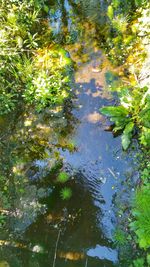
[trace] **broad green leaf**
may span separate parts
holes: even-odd
[[[150,128],[150,107],[147,108],[140,112],[139,117],[140,115],[141,121],[144,127]]]
[[[126,135],[130,134],[133,130],[134,126],[134,123],[133,122],[129,122],[126,126],[124,130],[124,134]]]
[[[113,132],[116,132],[124,129],[124,126],[120,125],[121,126],[117,126],[113,128]]]
[[[114,117],[112,116],[116,117],[120,117],[118,116],[122,117],[126,117],[128,114],[127,108],[126,110],[124,107],[120,106],[114,107],[110,106],[108,107],[104,107],[100,109],[100,112],[104,115],[105,115],[109,117]]]
[[[131,140],[128,134],[123,134],[121,140],[122,138],[122,145],[124,150],[127,150],[128,146],[129,147]]]
[[[131,106],[132,108],[133,96],[129,89],[127,88],[123,88],[119,93],[120,102],[122,106],[129,109]]]
[[[134,123],[133,122],[129,122],[126,126],[123,133],[122,138],[122,145],[125,151],[129,146],[131,141],[132,133],[134,127]]]

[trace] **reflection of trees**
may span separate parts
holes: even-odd
[[[106,33],[106,20],[107,4],[99,1],[88,1],[82,0],[77,3],[72,0],[65,1],[63,0],[59,2],[61,3],[57,2],[53,6],[56,15],[59,12],[60,15],[61,13],[59,30],[56,36],[59,42],[62,42],[66,44],[73,44],[79,41],[83,46],[87,39],[87,34],[90,39],[97,40],[99,44],[103,40]],[[53,21],[53,16],[54,15],[50,14],[50,22]],[[53,27],[55,23],[51,25]]]
[[[72,189],[73,193],[73,197],[67,203],[60,200],[59,191],[59,187],[55,188],[51,196],[45,197],[42,202],[47,204],[48,209],[46,213],[38,218],[27,230],[23,236],[23,242],[19,241],[15,244],[17,245],[16,252],[9,248],[12,253],[11,257],[20,262],[20,267],[30,266],[33,256],[38,265],[36,266],[47,266],[52,265],[54,255],[55,243],[60,228],[61,232],[60,238],[58,246],[57,261],[61,263],[62,265],[65,264],[65,258],[70,257],[75,262],[83,258],[84,261],[86,254],[86,249],[93,246],[100,242],[101,234],[97,222],[98,208],[94,206],[91,194],[85,186],[76,180],[85,180],[81,173],[77,173],[74,180],[69,181],[69,185]],[[33,248],[39,245],[43,250],[43,254],[37,253],[31,253]],[[8,248],[3,248],[2,252],[7,255]],[[26,260],[24,264],[21,260],[24,256]],[[101,243],[106,244],[106,242],[102,237]],[[80,241],[78,239],[80,235]],[[13,258],[15,253],[15,259]],[[10,257],[8,257],[9,261]]]
[[[18,262],[19,267],[36,266],[52,266],[55,248],[55,243],[58,237],[59,229],[61,230],[58,246],[57,255],[57,266],[66,266],[66,259],[71,259],[67,261],[67,266],[77,266],[83,266],[86,258],[86,250],[95,246],[99,243],[103,246],[107,246],[107,241],[103,236],[100,229],[97,217],[100,218],[99,208],[93,205],[93,200],[91,194],[82,181],[86,179],[82,173],[79,172],[74,175],[75,179],[68,182],[73,192],[73,197],[67,202],[60,201],[59,192],[59,187],[55,188],[50,196],[43,198],[42,203],[46,203],[48,208],[45,214],[39,216],[35,223],[32,223],[27,229],[21,238],[19,237],[18,242],[15,236],[15,242],[10,243],[10,247],[4,247],[1,250],[1,257],[14,264]],[[91,265],[97,263],[98,265],[99,261],[91,258]],[[104,265],[100,266],[112,266],[109,262],[105,261]],[[41,247],[41,253],[37,251]],[[14,249],[14,244],[17,247]]]
[[[23,207],[28,206],[24,211],[26,214],[26,219],[29,220],[28,213],[30,216],[30,220],[35,219],[35,214],[40,212],[40,206],[38,202],[38,189],[34,188],[30,190],[32,187],[29,182],[29,178],[33,178],[34,176],[40,179],[51,171],[51,167],[55,166],[55,164],[61,160],[59,153],[59,148],[68,149],[68,150],[72,149],[71,144],[71,135],[74,130],[74,126],[76,121],[72,114],[72,104],[68,101],[65,108],[56,113],[48,109],[45,112],[37,114],[32,112],[32,110],[16,114],[10,121],[8,120],[2,132],[0,146],[1,154],[0,167],[1,187],[0,194],[1,198],[0,205],[0,209],[6,214],[13,214],[14,217],[20,216],[23,211]],[[38,162],[42,162],[43,167],[35,163]],[[31,202],[33,202],[33,207],[29,206]],[[31,218],[33,209],[34,211],[33,218]],[[45,188],[45,194],[47,194],[47,188]],[[63,144],[61,142],[63,134]],[[28,195],[30,191],[30,196]]]
[[[89,39],[92,41],[96,41],[97,45],[106,49],[106,51],[110,53],[113,61],[117,64],[117,60],[118,60],[118,64],[122,63],[123,58],[125,58],[123,54],[123,49],[127,53],[126,49],[125,45],[124,45],[122,51],[120,48],[122,44],[124,44],[124,36],[129,35],[129,27],[127,27],[127,33],[122,35],[123,21],[131,22],[133,18],[133,14],[135,11],[135,1],[127,1],[119,2],[117,8],[115,8],[113,17],[110,19],[107,14],[107,10],[109,5],[113,5],[113,1],[97,1],[89,0],[91,1],[81,0],[76,3],[76,2],[72,0],[63,0],[59,2],[61,3],[55,2],[55,11],[60,11],[61,15],[61,21],[58,36],[57,35],[59,41],[65,44],[74,44],[78,42],[83,46],[85,46],[85,42]],[[121,28],[122,29],[118,30],[116,24],[121,24]],[[117,58],[120,56],[120,62]],[[51,22],[51,15],[50,20]]]

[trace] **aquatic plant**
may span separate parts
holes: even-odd
[[[61,183],[64,183],[68,181],[69,177],[69,175],[65,172],[60,172],[57,178],[57,181]]]
[[[70,188],[66,187],[62,188],[64,189],[61,189],[60,195],[63,200],[67,200],[71,198],[72,194],[72,190]]]

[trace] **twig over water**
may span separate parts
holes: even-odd
[[[116,180],[117,178],[117,177],[114,173],[109,167],[108,170],[112,175]]]
[[[88,267],[88,258],[86,258],[85,267]]]
[[[61,230],[59,230],[56,242],[55,249],[54,258],[53,263],[53,267],[55,267],[56,260],[57,256],[57,252],[58,244],[60,236]]]

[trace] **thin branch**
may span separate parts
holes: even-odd
[[[59,230],[56,242],[55,249],[54,258],[53,263],[53,267],[55,267],[56,260],[57,256],[57,252],[58,244],[60,236],[61,230]]]
[[[136,74],[134,70],[133,73],[133,74],[136,81],[139,87],[141,87]]]
[[[108,170],[112,175],[116,180],[117,178],[117,177],[114,173],[109,167]]]

